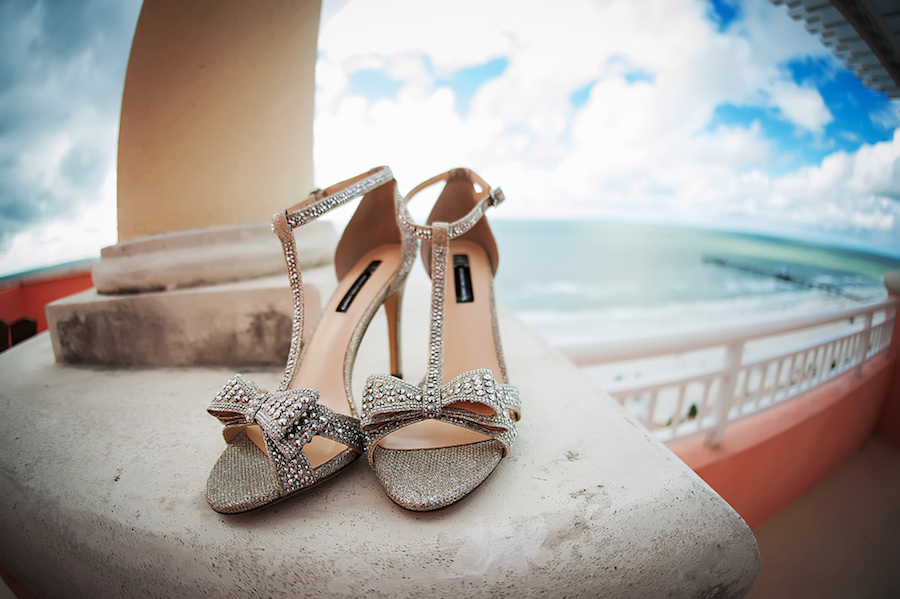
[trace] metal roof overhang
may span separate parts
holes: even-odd
[[[831,48],[834,53],[865,85],[894,99],[900,98],[900,0],[771,0],[774,5],[786,5],[790,16],[796,20],[804,20],[806,28],[810,33],[817,35],[825,46]]]

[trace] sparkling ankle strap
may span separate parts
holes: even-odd
[[[503,202],[505,197],[500,187],[491,188],[482,178],[472,171],[465,169],[470,178],[481,187],[481,198],[467,215],[457,221],[448,224],[449,239],[454,239],[469,231],[484,215],[486,210]],[[409,192],[401,202],[398,218],[400,225],[410,234],[421,239],[433,239],[433,227],[420,225],[414,223],[407,209],[407,204],[413,196],[428,187],[442,181],[450,181],[452,175],[460,169],[454,169],[436,176],[422,183]]]
[[[390,167],[383,166],[372,170],[366,173],[324,189],[314,190],[306,200],[293,206],[285,211],[285,218],[287,223],[292,229],[312,221],[328,211],[370,191],[388,182],[394,178]]]

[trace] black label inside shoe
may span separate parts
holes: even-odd
[[[472,287],[468,256],[463,254],[454,254],[453,259],[454,276],[455,280],[456,303],[469,303],[474,301],[474,297]]]
[[[339,312],[346,312],[361,289],[376,269],[381,263],[380,259],[371,262],[355,281],[338,305],[336,311]]]

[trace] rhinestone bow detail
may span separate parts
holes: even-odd
[[[318,391],[311,389],[295,389],[270,393],[263,392],[253,383],[238,375],[228,382],[207,410],[227,426],[240,426],[257,424],[285,456],[293,458],[327,422],[325,415],[318,415]]]
[[[237,374],[224,387],[206,410],[226,425],[226,440],[230,430],[256,424],[263,431],[266,446],[278,479],[285,491],[294,490],[313,483],[314,477],[308,461],[301,448],[316,435],[328,437],[362,453],[362,436],[355,419],[337,413],[318,403],[319,391],[307,388],[293,389],[269,393],[259,389],[256,385]]]
[[[515,422],[518,418],[521,404],[518,391],[514,386],[497,384],[489,369],[478,369],[461,374],[449,382],[439,387],[439,392],[430,393],[417,386],[390,375],[374,375],[369,377],[363,395],[363,412],[362,427],[369,449],[384,436],[405,426],[427,419],[434,419],[477,431],[501,442],[506,452],[512,446],[516,435]],[[485,415],[454,405],[459,403],[483,404],[492,409],[493,414]]]

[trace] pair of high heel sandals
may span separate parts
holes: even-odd
[[[515,440],[520,401],[517,389],[509,385],[499,338],[492,285],[498,262],[497,244],[483,214],[504,199],[502,194],[468,169],[454,169],[424,182],[402,198],[389,168],[382,167],[312,194],[309,198],[274,217],[273,228],[282,242],[293,299],[292,341],[283,378],[276,392],[266,392],[238,374],[228,382],[207,410],[224,424],[227,446],[210,473],[206,493],[208,504],[219,513],[238,513],[256,509],[301,492],[339,473],[364,453],[389,498],[406,509],[424,511],[445,507],[468,495],[492,473]],[[361,200],[336,249],[334,263],[339,284],[312,336],[303,344],[303,289],[292,230],[361,195]],[[432,279],[430,340],[426,378],[418,385],[402,379],[400,372],[399,335],[401,301],[405,282],[421,241],[422,260]],[[358,416],[352,397],[351,376],[359,344],[374,314],[382,304],[387,314],[391,375],[374,374],[367,379]],[[425,226],[412,222],[406,203],[421,190],[443,181],[445,185]]]

